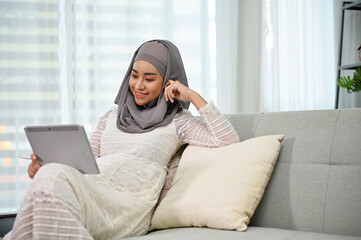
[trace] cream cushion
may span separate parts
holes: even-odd
[[[261,199],[270,178],[280,151],[283,135],[272,135],[253,138],[245,141],[218,148],[211,148],[188,146],[182,155],[172,186],[165,197],[156,209],[152,220],[151,229],[158,229],[193,226],[245,231],[252,216]]]

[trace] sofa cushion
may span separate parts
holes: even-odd
[[[357,109],[349,109],[340,111],[339,114],[332,145],[332,152],[330,160],[329,179],[325,206],[324,231],[327,232],[361,236],[361,160],[361,108]]]
[[[245,232],[204,228],[193,227],[191,228],[178,228],[162,230],[153,231],[144,236],[134,237],[124,239],[139,240],[212,240],[281,240],[279,239],[286,240],[360,240],[361,237],[357,237],[347,236],[328,234],[308,232],[289,230],[272,228],[256,227],[249,227],[247,231]]]
[[[281,147],[281,142],[284,135],[274,135],[254,138],[242,142],[219,148],[208,148],[192,146],[188,146],[183,153],[173,184],[171,188],[166,196],[155,211],[152,222],[151,229],[158,229],[174,227],[197,226],[206,226],[214,228],[227,229],[235,229],[241,231],[246,230],[249,222],[262,196],[271,175]]]
[[[282,150],[278,159],[271,179],[260,203],[251,220],[250,225],[264,227],[273,227],[296,230],[361,236],[361,229],[360,225],[361,219],[361,133],[361,109],[353,109],[264,113],[259,120],[255,118],[255,123],[246,125],[242,128],[257,126],[254,131],[256,136],[275,134],[281,132],[285,135],[282,145]]]

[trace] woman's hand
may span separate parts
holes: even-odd
[[[183,101],[190,101],[197,109],[198,110],[202,107],[208,103],[198,94],[198,93],[184,85],[178,81],[171,80],[167,80],[169,81],[165,84],[165,100],[168,101],[174,102],[174,98]]]
[[[37,156],[33,153],[32,155],[31,153],[31,158],[32,162],[30,164],[28,168],[28,174],[31,179],[33,179],[33,178],[38,170],[39,170],[41,166],[37,160]]]

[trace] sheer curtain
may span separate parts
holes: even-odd
[[[217,97],[219,110],[224,113],[250,112],[259,110],[260,94],[259,90],[260,86],[260,66],[261,56],[260,52],[261,40],[261,0],[246,1],[230,0],[226,1],[216,0],[216,15],[217,49]]]
[[[336,56],[334,50],[335,41],[334,36],[334,29],[333,2],[326,0],[302,0],[294,1],[280,0],[276,1],[268,0],[264,1],[266,12],[270,10],[269,19],[265,19],[267,25],[263,46],[265,46],[263,53],[267,56],[269,56],[269,60],[265,62],[264,66],[273,65],[276,57],[278,58],[277,79],[270,80],[267,70],[261,79],[261,85],[270,81],[275,82],[279,87],[279,103],[272,103],[265,98],[262,102],[262,111],[289,110],[329,109],[334,107],[336,74]],[[268,91],[263,91],[264,95],[270,97]],[[272,38],[277,35],[277,42]]]
[[[219,73],[226,72],[228,68],[237,76],[237,80],[225,78],[221,80],[225,85],[232,84],[232,81],[237,81],[232,93],[238,94],[238,101],[230,100],[223,103],[222,107],[230,112],[284,111],[293,110],[322,109],[334,108],[336,79],[336,65],[334,23],[334,5],[332,1],[322,0],[257,0],[253,1],[235,1],[229,6],[228,11],[216,11],[217,35],[228,27],[223,20],[237,8],[238,16],[234,21],[239,26],[234,31],[230,31],[228,38],[236,39],[237,44],[234,49],[237,55],[237,67],[227,68],[232,65],[235,58],[230,58],[217,66]],[[227,46],[227,40],[223,41],[217,38],[217,53],[225,51]],[[220,88],[218,92],[219,97],[226,93]],[[217,1],[216,6],[220,5],[223,1]],[[222,76],[218,75],[218,83]]]
[[[215,76],[212,69],[215,69],[215,53],[209,50],[214,44],[214,2],[206,0],[120,0],[93,1],[81,0],[72,0],[24,1],[13,0],[0,2],[0,126],[0,213],[15,212],[19,206],[30,181],[27,176],[28,161],[20,159],[19,156],[29,156],[31,150],[23,131],[24,125],[41,124],[70,123],[84,124],[89,135],[102,114],[111,107],[133,53],[136,48],[143,42],[150,39],[169,39],[178,46],[183,58],[190,86],[208,99],[214,98],[215,93],[211,86],[215,85]]]

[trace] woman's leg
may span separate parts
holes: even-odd
[[[75,170],[65,166],[57,164],[49,164],[44,166],[39,170],[30,186],[17,215],[12,232],[5,238],[16,239],[92,239],[88,231],[84,226],[84,218],[81,207],[77,197],[77,191],[76,183],[72,182],[74,177],[69,178],[69,174],[79,174]]]

